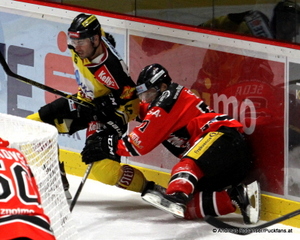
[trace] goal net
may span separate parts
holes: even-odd
[[[10,142],[9,147],[18,149],[20,151],[24,154],[33,173],[39,189],[44,210],[50,219],[51,223],[56,239],[61,240],[69,239],[74,240],[78,239],[78,234],[72,219],[68,204],[64,192],[58,164],[58,151],[57,142],[58,134],[56,128],[50,125],[43,123],[11,115],[0,113],[0,137]]]

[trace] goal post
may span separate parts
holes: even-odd
[[[68,204],[64,192],[58,164],[58,133],[56,128],[48,124],[27,119],[11,115],[0,113],[0,137],[10,142],[9,147],[17,149],[23,153],[33,173],[38,186],[41,197],[42,205],[51,222],[52,229],[57,240],[67,240],[65,239],[75,240],[79,239],[77,230],[71,216]]]

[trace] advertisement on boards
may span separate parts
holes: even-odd
[[[246,137],[252,149],[254,166],[250,177],[256,178],[260,181],[262,190],[278,194],[283,194],[284,190],[284,86],[284,75],[285,63],[249,56],[251,51],[241,51],[241,54],[233,54],[224,47],[224,51],[190,46],[133,35],[130,38],[130,69],[142,68],[151,63],[160,63],[166,68],[174,81],[192,89],[209,105],[217,112],[227,113],[243,123]],[[163,148],[159,148],[148,156],[140,157],[140,162],[152,162],[155,166],[169,168],[175,164],[178,160],[167,154]],[[138,78],[133,71],[132,76]]]
[[[134,29],[135,34],[127,33],[128,30],[103,25],[104,30],[110,32],[114,37],[117,43],[117,50],[124,60],[128,60],[128,64],[132,78],[135,82],[139,73],[145,66],[154,63],[159,63],[168,69],[170,75],[174,81],[191,89],[202,98],[217,112],[227,113],[243,123],[246,137],[252,149],[254,165],[250,178],[255,178],[259,180],[263,191],[281,195],[286,194],[297,197],[300,183],[297,172],[300,168],[298,158],[298,117],[292,112],[297,112],[299,105],[300,88],[297,83],[289,86],[289,127],[288,138],[289,150],[288,159],[285,163],[285,141],[286,137],[285,128],[285,91],[286,57],[279,58],[271,53],[262,54],[258,51],[246,49],[240,49],[223,45],[208,45],[199,41],[192,44],[187,44],[182,40],[175,38],[152,34],[148,36],[141,30]],[[77,87],[73,67],[68,49],[66,32],[69,26],[66,22],[62,23],[56,18],[49,20],[10,13],[0,11],[0,50],[12,71],[20,75],[64,92],[71,94],[77,92]],[[37,111],[42,106],[54,100],[57,96],[33,86],[26,84],[6,75],[0,67],[0,112],[24,117]],[[152,152],[144,156],[129,158],[130,163],[144,165],[159,170],[168,172],[178,160],[160,145]],[[81,131],[71,135],[60,135],[59,139],[60,147],[77,152],[82,150],[85,139],[85,131]],[[288,77],[292,80],[297,80],[299,63],[290,63]],[[130,123],[131,128],[138,123]],[[288,176],[287,181],[283,179]]]
[[[42,18],[29,17],[0,11],[0,50],[10,68],[14,73],[32,80],[59,90],[68,94],[73,94],[77,92],[77,87],[71,55],[67,47],[67,30],[70,24],[63,24],[59,22],[60,18],[56,18],[58,22],[46,20]],[[60,97],[56,95],[20,81],[12,77],[6,75],[2,67],[0,69],[0,112],[14,115],[24,117],[38,111],[40,107]],[[86,132],[82,130],[71,135],[65,134],[59,136],[60,147],[64,149],[80,152],[84,145]],[[110,32],[114,37],[117,43],[116,49],[122,57],[126,57],[125,52],[125,31],[115,29],[114,32]],[[108,27],[102,26],[107,31],[112,30]]]

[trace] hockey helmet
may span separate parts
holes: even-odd
[[[159,90],[161,83],[166,83],[168,86],[172,81],[169,75],[167,70],[162,66],[159,64],[155,63],[147,66],[143,69],[139,75],[137,82],[136,91],[137,89],[137,94],[139,95],[147,91],[152,88]]]
[[[73,39],[80,39],[89,38],[95,35],[100,34],[101,26],[98,20],[95,15],[89,15],[82,13],[78,15],[77,15],[72,22],[68,30],[68,36]]]

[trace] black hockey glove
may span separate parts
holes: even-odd
[[[111,115],[114,113],[115,109],[119,107],[119,106],[116,102],[114,97],[111,93],[109,94],[101,97],[95,98],[92,102],[95,106],[90,108],[77,104],[76,103],[77,107],[78,117],[86,119],[92,121],[98,120],[102,123],[104,123],[111,119]]]
[[[83,106],[78,104],[77,107],[77,117],[82,118],[80,119],[84,119],[88,122],[95,121],[97,120],[97,117],[95,113],[95,109]]]
[[[85,146],[81,153],[82,157],[82,161],[87,164],[105,159],[110,159],[115,161],[120,162],[120,156],[115,153],[118,140],[118,136],[116,135],[110,135],[105,131],[101,131],[95,133],[86,139]]]
[[[93,108],[89,108],[82,106],[78,105],[77,108],[79,117],[87,120],[88,122],[97,120],[98,121],[105,125],[105,129],[111,133],[109,134],[116,134],[120,137],[126,132],[127,128],[127,123],[124,116],[124,113],[120,112],[116,110],[119,106],[114,96],[110,92],[110,94],[100,97],[96,98],[91,102],[96,106]]]
[[[111,93],[106,96],[94,99],[93,103],[94,103],[96,107],[96,111],[95,114],[98,120],[99,121],[105,125],[105,127],[110,134],[117,134],[121,138],[122,134],[126,132],[127,128],[127,123],[124,116],[124,113],[120,112],[119,113],[116,109],[120,106],[119,105],[112,94]]]
[[[94,99],[93,102],[95,105],[95,114],[96,114],[99,121],[103,123],[105,123],[113,118],[115,114],[114,115],[115,109],[116,109],[120,106],[119,105],[116,101],[116,100],[112,93],[108,94],[108,95],[97,98]]]

